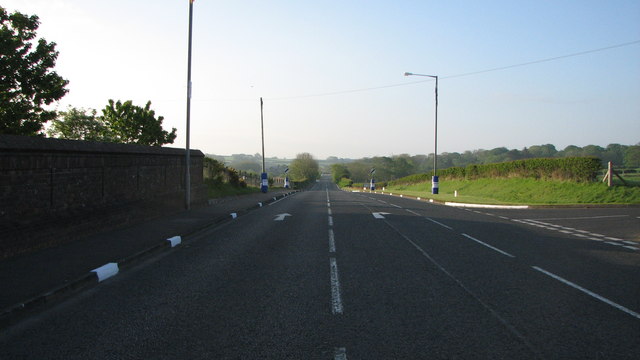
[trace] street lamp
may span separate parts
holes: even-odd
[[[193,0],[190,0],[189,5],[189,15],[188,38],[188,59],[187,82],[187,101],[186,124],[186,140],[185,163],[185,206],[186,210],[190,210],[191,196],[190,164],[190,116],[191,102],[192,88],[191,77],[192,43],[192,34],[193,12]]]
[[[266,171],[265,162],[264,141],[264,137],[263,114],[263,100],[261,96],[260,98],[260,102],[261,122],[262,146],[262,162],[261,185],[261,192],[266,193],[267,193],[268,189],[268,177]]]
[[[434,174],[432,178],[432,194],[438,194],[439,184],[438,186],[437,165],[437,134],[438,112],[438,76],[431,75],[417,74],[412,73],[408,72],[404,72],[404,76],[419,76],[430,77],[435,79],[435,125],[434,136],[435,142],[434,140],[435,145],[434,154]]]

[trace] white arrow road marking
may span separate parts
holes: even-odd
[[[391,213],[383,212],[373,212],[372,215],[377,219],[385,219],[384,215],[387,215]]]
[[[291,216],[293,215],[286,213],[282,213],[284,214],[278,214],[274,219],[274,221],[283,221],[287,216]]]

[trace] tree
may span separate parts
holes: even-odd
[[[162,124],[164,119],[161,115],[156,119],[154,111],[150,109],[151,103],[149,100],[144,108],[133,105],[131,100],[123,102],[119,101],[115,102],[110,99],[108,105],[102,110],[103,114],[102,119],[111,132],[113,142],[130,143],[149,146],[160,146],[164,144],[171,143],[175,140],[177,130],[173,128],[171,134],[162,129]]]
[[[342,164],[335,163],[331,165],[332,178],[335,183],[339,183],[341,179],[346,178],[350,178],[351,175],[346,165]]]
[[[630,168],[639,168],[640,166],[640,144],[637,145],[628,147],[625,153],[624,162],[624,166]]]
[[[314,159],[312,155],[308,153],[301,153],[296,156],[296,159],[293,160],[289,166],[290,170],[291,178],[295,181],[305,181],[314,180],[318,178],[320,174],[319,170],[319,166],[318,162]]]
[[[111,136],[108,128],[101,117],[96,117],[96,109],[85,110],[87,109],[69,107],[68,111],[60,113],[59,118],[54,120],[47,132],[50,137],[52,137],[75,140],[100,141],[108,142],[111,141]]]
[[[36,31],[39,25],[39,18],[35,15],[30,16],[17,12],[10,14],[0,5],[0,133],[20,135],[38,135],[42,130],[45,123],[56,118],[56,112],[52,110],[45,110],[44,106],[60,99],[67,93],[66,86],[69,82],[50,69],[55,66],[58,53],[55,49],[56,44],[39,38],[35,50],[32,42],[36,37]]]

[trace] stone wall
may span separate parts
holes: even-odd
[[[69,241],[87,234],[185,209],[185,150],[181,149],[78,141],[4,135],[0,135],[0,259]],[[191,150],[191,189],[192,204],[205,203],[206,191],[203,184],[203,153]]]

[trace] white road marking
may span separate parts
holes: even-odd
[[[443,267],[443,266],[430,256],[428,253],[412,240],[388,222],[385,221],[386,224],[407,241],[415,248],[426,258],[455,283],[499,321],[515,336],[523,342],[533,353],[537,354],[538,352],[528,340],[512,325],[496,311],[481,299],[457,278]]]
[[[584,288],[565,279],[559,276],[549,272],[537,266],[533,266],[533,270],[534,269],[563,283],[576,289],[581,291],[586,294],[593,297],[630,315],[640,320],[640,314],[633,311],[623,306],[618,304]]]
[[[401,208],[403,207],[394,204],[390,204],[390,205],[395,207],[397,208]]]
[[[582,217],[578,217],[558,218],[545,218],[535,219],[538,220],[546,220],[544,221],[553,220],[572,220],[591,219],[610,218],[629,217],[629,215],[611,215],[607,216],[600,216]]]
[[[450,230],[453,230],[453,228],[451,228],[451,227],[439,222],[428,217],[426,217],[426,219],[434,223]]]
[[[472,237],[468,235],[463,233],[462,235],[466,237],[471,240],[476,242],[491,249],[511,258],[515,258],[516,257],[508,253],[490,245]]]
[[[335,238],[333,229],[329,229],[329,249],[330,253],[336,253]]]
[[[332,211],[331,208],[328,208],[328,215],[332,215]]]
[[[372,215],[377,219],[385,219],[384,215],[388,215],[391,213],[381,212],[373,212]]]
[[[341,296],[340,285],[339,280],[337,263],[335,258],[330,258],[330,268],[331,284],[332,306],[332,310],[333,314],[343,314],[343,306]]]
[[[622,239],[611,237],[605,237],[605,239],[615,241],[622,241]]]
[[[346,352],[346,348],[342,347],[343,348],[337,348],[335,349],[335,353],[334,360],[347,360]]]
[[[618,238],[605,236],[605,235],[594,233],[587,231],[543,222],[538,219],[513,219],[513,221],[550,230],[572,235],[578,237],[596,241],[603,241],[608,244],[616,246],[624,246],[624,243],[634,245],[638,244],[630,242]],[[627,217],[627,215],[616,216],[601,216],[593,217],[571,218],[563,218],[566,219],[587,219],[602,218],[623,217]],[[636,246],[629,246],[629,250],[637,250]],[[557,219],[546,219],[549,220],[562,220],[559,218]]]
[[[406,211],[418,216],[420,216],[420,214],[416,212],[409,209],[406,209]]]
[[[333,220],[332,216],[328,216],[328,224],[331,228],[333,225]]]
[[[633,246],[625,245],[622,247],[627,248],[633,250],[640,250],[640,248]]]
[[[281,213],[283,214],[278,214],[274,219],[274,221],[282,221],[288,216],[292,216],[291,214],[285,213]]]

